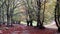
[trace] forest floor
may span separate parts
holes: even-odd
[[[47,28],[41,30],[41,29],[36,28],[29,26],[22,25],[16,24],[14,24],[14,27],[6,27],[4,26],[0,27],[1,28],[3,29],[1,31],[0,29],[0,34],[60,34],[60,33],[57,32],[57,29]]]

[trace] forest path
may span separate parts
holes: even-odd
[[[1,34],[60,34],[60,33],[57,32],[57,29],[48,28],[44,29],[40,30],[42,29],[35,28],[30,26],[21,25],[15,24],[14,27],[10,27],[6,30],[2,30],[2,33],[0,33]]]

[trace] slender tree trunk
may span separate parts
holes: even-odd
[[[2,7],[4,6],[1,6],[0,9],[0,27],[2,24],[2,18],[3,20],[2,15],[3,15],[2,12]]]
[[[13,23],[13,13],[14,9],[11,9],[10,12],[10,16],[11,20],[10,18],[11,22],[11,26],[14,26],[12,25]]]
[[[30,3],[33,1],[31,0],[30,1],[29,3],[29,0],[27,0],[28,8],[27,14],[29,15],[26,15],[30,17],[27,18],[27,26],[30,26],[28,25],[32,26],[33,21],[32,19],[33,15],[32,17],[32,11],[30,5]],[[28,20],[28,18],[29,18],[29,19]]]
[[[5,10],[4,6],[6,5],[3,5],[2,8],[2,22],[4,23],[1,23],[5,25],[4,18],[5,17],[4,14],[4,8]]]
[[[34,26],[32,25],[33,21],[32,18],[30,21],[30,26]]]
[[[0,8],[0,27],[1,25],[1,6]]]
[[[30,21],[26,20],[27,24],[27,26],[29,26],[29,22]]]
[[[27,13],[29,17],[27,18],[27,26],[31,25],[30,26],[34,26],[32,24],[33,23],[33,20],[32,20],[32,12],[31,11],[28,11],[28,13]],[[28,19],[29,18],[29,19]]]
[[[7,25],[9,28],[10,24],[10,17],[9,6],[9,0],[8,0],[7,11]]]
[[[13,19],[14,7],[14,1],[12,1],[12,6],[13,6],[10,13],[11,17],[11,24],[12,24],[14,20]]]
[[[57,0],[55,8],[55,21],[58,28],[58,32],[60,32],[60,8],[59,5],[60,7],[59,1],[60,3],[60,0]]]
[[[29,15],[30,21],[29,19],[30,25],[30,26],[34,26],[32,25],[33,21],[32,16],[33,18],[32,14],[32,10],[30,10]]]

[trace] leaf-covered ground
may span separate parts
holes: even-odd
[[[60,34],[60,33],[57,32],[57,29],[53,29],[47,28],[42,30],[37,28],[31,27],[31,26],[19,25],[15,24],[14,27],[4,27],[6,26],[0,27],[1,28],[3,29],[1,31],[0,29],[0,34]]]

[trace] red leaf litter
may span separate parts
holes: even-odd
[[[57,32],[57,29],[50,29],[48,28],[44,29],[40,29],[29,26],[20,25],[16,25],[13,27],[8,27],[7,31],[6,29],[0,30],[0,34],[60,34],[60,33]]]

